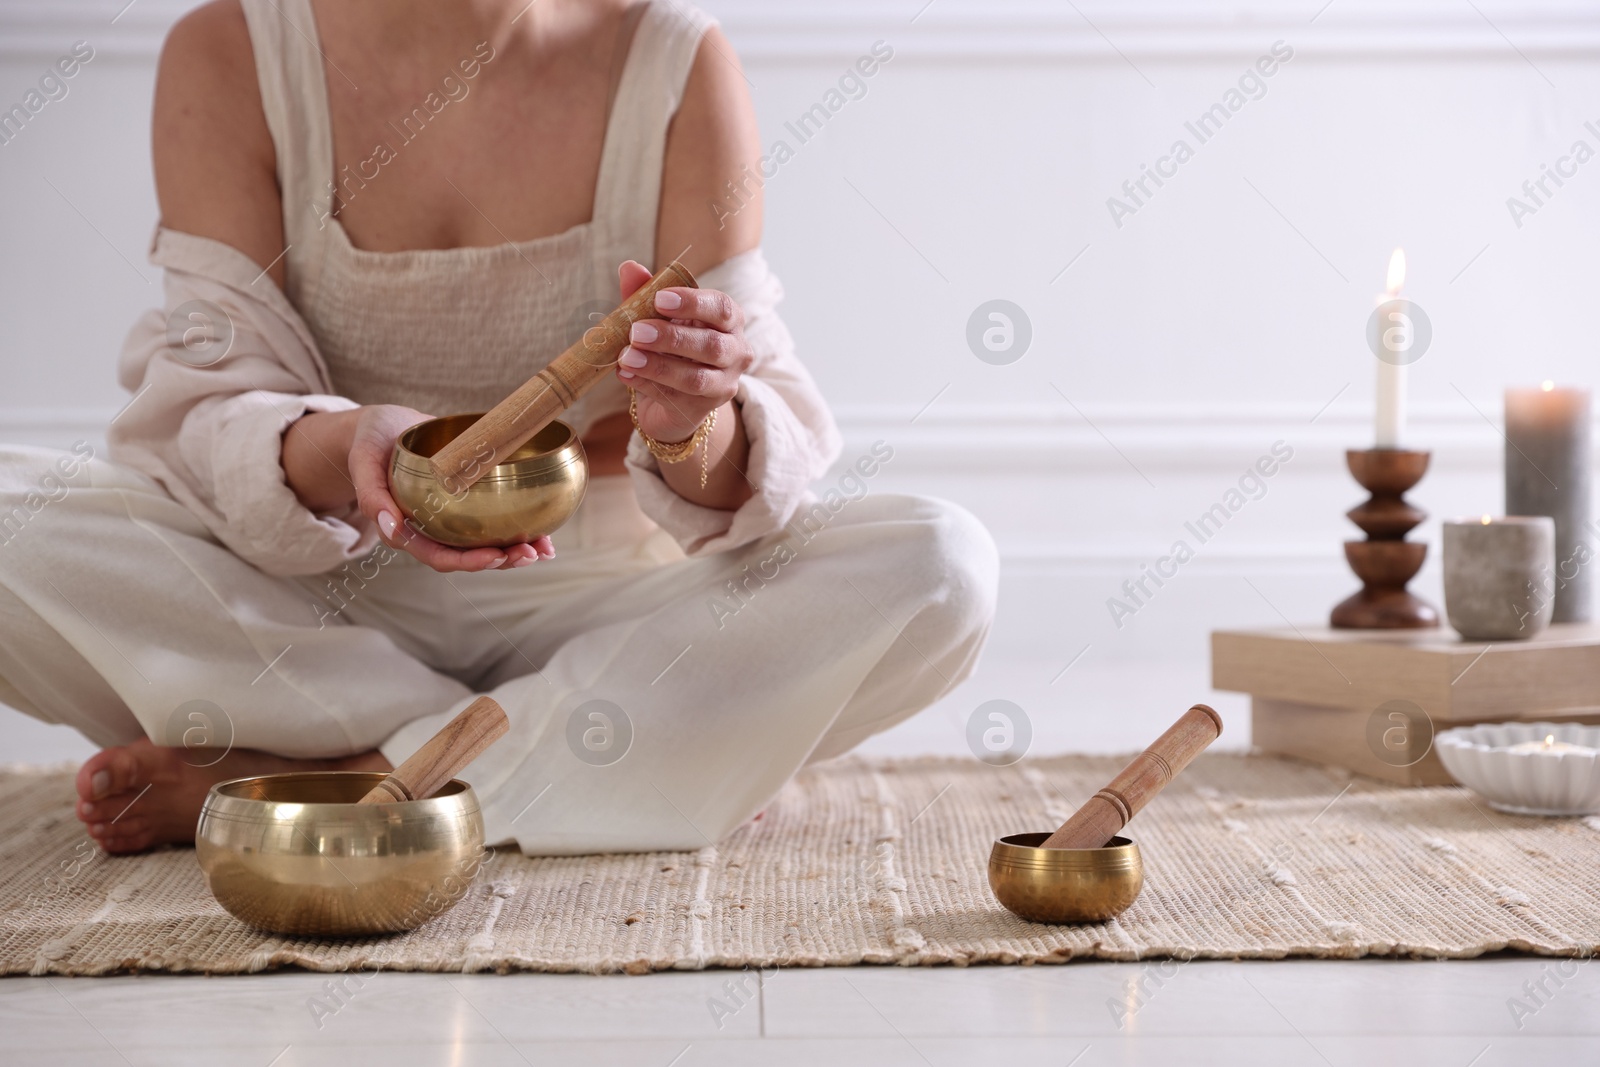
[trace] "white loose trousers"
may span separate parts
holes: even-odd
[[[107,461],[40,449],[0,447],[0,700],[43,720],[71,725],[97,744],[186,743],[196,707],[221,709],[203,736],[211,742],[299,757],[334,757],[376,748],[398,764],[479,692],[494,696],[510,715],[511,731],[463,773],[480,795],[490,839],[536,855],[697,848],[714,842],[760,811],[803,763],[840,754],[935,701],[971,672],[993,615],[997,562],[991,537],[967,512],[942,501],[870,492],[863,478],[855,500],[834,493],[779,532],[734,550],[690,559],[640,512],[627,477],[596,478],[576,518],[555,535],[557,558],[507,572],[443,575],[385,547],[337,571],[310,577],[270,577],[227,550],[195,517],[146,476]]]

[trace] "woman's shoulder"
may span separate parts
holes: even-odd
[[[170,29],[162,47],[157,72],[156,107],[178,108],[199,121],[219,110],[261,111],[255,64],[249,29],[240,0],[212,0],[183,15]]]
[[[658,246],[679,248],[692,245],[707,267],[759,245],[762,211],[759,131],[746,78],[734,47],[720,28],[713,23],[703,33],[684,88],[682,100],[668,133]]]
[[[233,71],[254,76],[254,66],[248,25],[241,0],[210,0],[181,16],[169,30],[162,50],[161,66],[179,64],[209,71]]]
[[[163,226],[218,240],[235,247],[263,265],[273,261],[282,245],[281,205],[276,188],[276,154],[261,100],[250,34],[240,0],[212,0],[181,17],[168,33],[158,64],[152,124],[152,151]]]

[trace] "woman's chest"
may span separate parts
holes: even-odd
[[[511,67],[512,58],[483,43],[452,61],[406,63],[405,69],[347,84],[335,74],[328,82],[335,213],[355,247],[372,251],[490,246],[559,234],[590,219],[605,136],[607,81],[597,72],[528,71]]]

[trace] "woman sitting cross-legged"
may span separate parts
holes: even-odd
[[[894,443],[878,443],[814,493],[841,451],[835,427],[775,310],[782,292],[760,252],[760,196],[736,212],[707,210],[759,155],[751,104],[729,43],[706,17],[674,0],[477,0],[215,0],[177,23],[162,54],[155,98],[154,161],[161,216],[150,259],[165,269],[166,307],[137,321],[122,353],[119,378],[133,397],[109,428],[109,455],[0,448],[0,700],[105,746],[78,773],[79,818],[112,853],[191,840],[207,788],[226,777],[303,768],[385,769],[402,760],[480,692],[505,706],[512,730],[463,773],[480,795],[490,841],[544,854],[704,847],[749,819],[807,762],[838,755],[932,703],[970,673],[992,618],[997,566],[992,540],[969,514],[947,503],[872,491]],[[587,498],[556,539],[458,552],[405,525],[386,474],[398,434],[433,415],[486,410],[520,384],[673,257],[697,273],[701,287],[663,290],[614,372],[562,416],[581,436],[592,471]],[[711,433],[686,463],[658,459],[715,417]]]

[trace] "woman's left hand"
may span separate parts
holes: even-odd
[[[658,292],[654,303],[661,317],[637,320],[632,326],[629,346],[622,351],[617,368],[618,379],[637,392],[637,419],[640,430],[655,440],[670,444],[688,439],[708,415],[735,397],[741,377],[753,363],[754,355],[743,334],[744,313],[736,301],[718,290],[672,287]],[[623,300],[651,278],[650,270],[630,259],[618,269]]]

